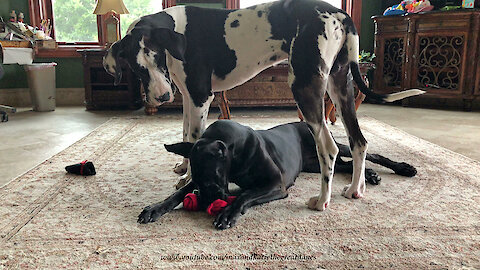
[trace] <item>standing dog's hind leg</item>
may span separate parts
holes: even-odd
[[[296,101],[302,113],[304,118],[310,129],[314,137],[321,170],[321,195],[312,197],[307,203],[309,208],[322,211],[326,209],[329,204],[331,196],[331,184],[333,177],[333,171],[338,149],[327,127],[324,116],[324,103],[323,99],[325,90],[326,80],[320,76],[315,76],[310,85],[303,88],[298,88],[293,84],[292,89]]]
[[[321,171],[321,194],[312,198],[307,202],[308,208],[322,211],[326,209],[331,199],[331,184],[333,177],[333,171],[338,150],[334,140],[328,130],[324,116],[324,97],[326,89],[328,77],[333,61],[328,51],[329,44],[325,39],[319,38],[325,36],[318,31],[317,24],[314,23],[310,25],[305,25],[297,28],[297,36],[292,42],[289,60],[290,67],[288,81],[297,104],[314,138]]]
[[[338,112],[343,122],[348,138],[353,161],[353,169],[352,182],[345,187],[342,194],[347,198],[362,198],[365,191],[365,160],[367,149],[367,142],[362,133],[359,126],[354,105],[354,93],[352,76],[349,72],[349,65],[345,65],[339,68],[339,70],[330,76],[328,88],[330,97],[334,102]]]

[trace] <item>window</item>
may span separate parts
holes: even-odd
[[[95,0],[51,0],[53,8],[55,33],[55,39],[59,42],[73,43],[76,42],[98,42],[98,35],[96,15],[92,14],[95,7]]]
[[[96,4],[95,0],[28,0],[30,17],[30,25],[40,27],[42,20],[50,20],[53,27],[51,36],[55,38],[59,45],[57,50],[40,50],[36,52],[38,57],[81,57],[76,51],[79,49],[92,48],[102,48],[105,40],[104,32],[101,26],[105,20],[104,16],[97,16],[92,13]]]
[[[122,14],[120,19],[121,23],[121,37],[125,36],[127,30],[131,23],[140,17],[145,15],[157,13],[162,10],[162,0],[122,0],[130,13],[128,14]]]
[[[50,19],[53,25],[51,36],[57,40],[59,47],[57,50],[42,50],[37,52],[39,57],[81,57],[75,50],[89,48],[102,48],[106,40],[106,32],[104,28],[104,22],[107,17],[106,15],[97,16],[92,13],[96,4],[96,0],[28,0],[29,4],[30,22],[32,26],[40,26],[42,20]],[[165,6],[168,1],[175,2],[175,0],[123,0],[130,13],[121,15],[120,21],[121,35],[124,36],[129,25],[136,19],[141,16],[158,12],[162,9],[162,1]]]

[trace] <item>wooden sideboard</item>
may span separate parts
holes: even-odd
[[[122,71],[122,79],[119,85],[114,86],[114,78],[105,71],[103,65],[103,57],[107,51],[96,49],[90,49],[88,50],[78,50],[82,54],[84,73],[85,95],[85,103],[87,110],[118,109],[140,109],[143,105],[140,89],[140,82],[135,76],[125,61],[121,61]]]
[[[288,64],[280,64],[265,70],[247,82],[228,91],[227,92],[228,103],[230,107],[261,107],[265,106],[284,107],[295,107],[296,104],[293,98],[293,95],[288,85],[287,79],[288,75]],[[182,107],[182,94],[176,93],[174,103],[164,103],[161,107]],[[220,101],[219,94],[216,94],[215,100],[211,105],[218,106]]]
[[[373,88],[376,93],[389,93],[411,88],[418,88],[428,91],[425,95],[404,100],[402,104],[407,105],[414,103],[430,105],[436,107],[444,105],[449,101],[453,104],[462,105],[465,110],[471,110],[473,101],[478,102],[480,98],[480,10],[459,10],[443,12],[438,11],[400,16],[383,16],[373,17],[375,24],[375,44],[376,64],[375,78]]]

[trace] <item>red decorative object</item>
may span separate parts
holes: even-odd
[[[231,205],[236,198],[236,196],[229,196],[226,201],[219,199],[216,200],[208,206],[207,211],[208,214],[214,216],[218,215],[222,209],[229,205]],[[188,193],[185,197],[183,203],[183,208],[187,210],[188,211],[198,211],[198,199],[196,194],[192,193]]]
[[[231,205],[236,198],[236,196],[229,196],[226,201],[219,199],[216,200],[212,203],[211,203],[207,209],[207,213],[212,216],[215,216],[219,214],[222,209],[229,205]]]
[[[215,216],[219,214],[222,209],[228,205],[229,204],[225,201],[220,199],[218,199],[211,203],[207,209],[207,213],[210,215]]]
[[[198,206],[197,195],[193,193],[188,193],[185,197],[183,201],[183,208],[187,210],[188,211],[196,211],[198,210]]]

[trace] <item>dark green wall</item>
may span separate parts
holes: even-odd
[[[0,1],[0,16],[5,17],[9,14],[10,6],[10,5],[9,1],[2,0],[4,1]]]
[[[374,43],[374,24],[371,18],[374,15],[378,15],[383,13],[382,1],[374,0],[362,0],[362,16],[360,38],[360,49],[362,50],[369,51],[373,53]]]
[[[56,86],[59,88],[84,88],[83,77],[83,66],[80,58],[57,58],[53,59],[43,58],[35,59],[35,63],[48,62],[55,62],[58,64],[56,68]],[[1,81],[0,79],[0,89],[13,88],[27,88],[28,86],[26,74],[23,67],[15,64],[16,65],[4,65],[5,75]]]

